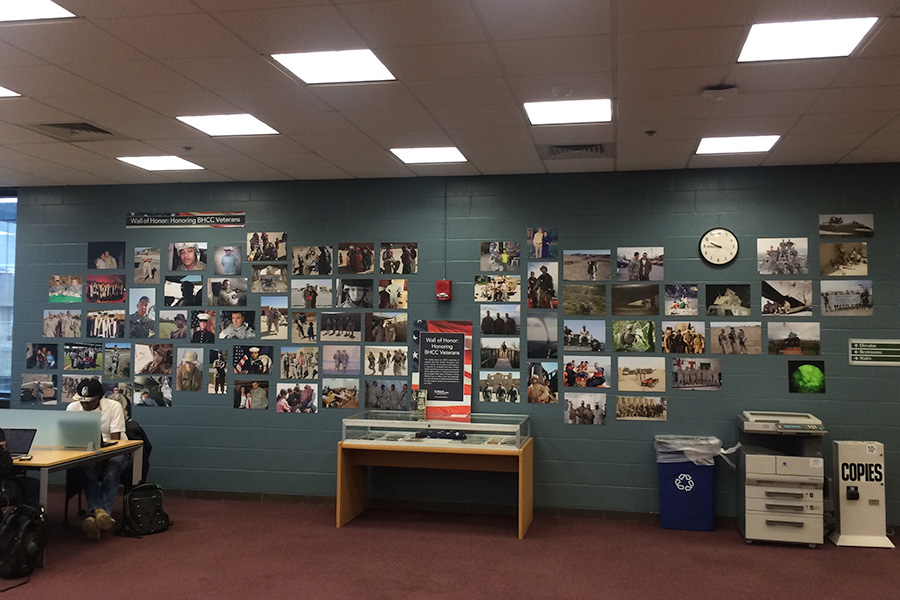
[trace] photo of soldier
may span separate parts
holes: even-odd
[[[837,277],[848,276],[859,277],[868,275],[868,251],[866,242],[842,242],[838,243],[820,243],[820,274],[824,277]]]
[[[140,407],[171,407],[173,402],[172,395],[172,386],[171,377],[163,376],[136,376],[134,380],[134,390],[133,405]]]
[[[251,292],[260,293],[288,293],[288,274],[286,266],[270,265],[253,265],[251,268]]]
[[[563,309],[563,315],[583,315],[606,316],[606,284],[579,284],[565,283],[562,285]]]
[[[365,323],[364,325],[365,341],[369,342],[384,343],[407,343],[407,313],[401,312],[367,312],[365,315]]]
[[[785,317],[812,316],[813,293],[811,280],[763,280],[761,284],[761,316],[780,316]]]
[[[402,309],[404,310],[408,308],[408,280],[404,279],[393,279],[389,280],[383,279],[379,281],[378,309]]]
[[[661,321],[661,343],[663,352],[673,354],[703,354],[706,346],[705,322],[701,321],[680,322],[672,321]]]
[[[285,232],[253,232],[247,234],[247,260],[251,262],[268,261],[285,261],[287,257],[287,238]]]
[[[710,322],[710,328],[708,353],[717,354],[761,354],[762,345],[761,336],[761,322],[754,322],[743,321],[739,322]]]
[[[132,345],[129,343],[113,342],[104,344],[104,361],[103,380],[123,381],[131,379],[132,373],[132,360],[131,351]]]
[[[104,392],[103,397],[118,403],[123,409],[126,419],[130,419],[132,415],[133,397],[131,383],[109,382],[103,381],[102,385]]]
[[[86,377],[82,374],[76,375],[63,375],[60,390],[60,400],[65,403],[69,403],[75,400],[74,396],[77,390],[78,384],[86,379],[100,380],[100,376],[90,376]]]
[[[58,344],[32,343],[27,343],[25,354],[25,369],[55,369],[57,366]]]
[[[237,276],[241,274],[242,265],[241,263],[242,247],[238,245],[215,246],[213,256],[214,274],[222,276]]]
[[[517,275],[475,275],[474,300],[477,302],[519,302],[521,298],[521,276]]]
[[[87,249],[87,268],[90,270],[108,270],[125,269],[126,264],[125,259],[125,241],[113,241],[111,242],[88,242]]]
[[[611,384],[611,358],[607,356],[596,357],[575,355],[565,355],[563,359],[563,386],[570,387],[593,388],[609,388]]]
[[[333,285],[331,279],[293,279],[291,282],[291,308],[305,308],[309,309],[318,308],[328,308],[332,307],[333,301]]]
[[[619,316],[650,316],[659,314],[659,283],[627,283],[625,284],[612,284],[611,289],[611,314]]]
[[[88,303],[121,303],[125,301],[126,297],[125,275],[87,275],[85,287],[86,289],[85,301]]]
[[[188,311],[184,310],[160,310],[159,317],[159,337],[162,339],[177,339],[186,340],[189,338],[188,317]]]
[[[330,247],[326,246],[294,246],[292,250],[292,274],[299,276],[328,276],[332,274],[332,251]]]
[[[775,274],[779,275],[794,274],[805,274],[809,273],[808,264],[808,238],[757,238],[757,245],[758,274]]]
[[[49,303],[78,303],[82,302],[83,288],[83,280],[81,276],[60,275],[49,277],[48,298]]]
[[[175,387],[176,391],[194,392],[202,391],[203,353],[203,348],[178,348],[176,356],[177,362],[177,366],[175,372]]]
[[[874,308],[873,299],[873,280],[822,280],[821,285],[821,303],[823,316],[872,316]]]
[[[405,377],[408,373],[408,359],[406,346],[400,347],[370,346],[366,345],[364,349],[365,358],[363,362],[364,371],[363,374],[369,376],[377,375],[380,377],[390,376],[397,377]]]
[[[260,302],[261,302],[260,339],[283,340],[287,340],[290,328],[287,305],[288,301],[287,296],[262,296]]]
[[[750,316],[751,312],[751,292],[749,284],[706,284],[706,314],[712,316],[733,316],[737,317]]]
[[[821,337],[820,326],[819,322],[768,322],[767,327],[768,354],[779,355],[816,355],[820,354]]]
[[[216,320],[216,312],[213,310],[192,310],[190,313],[190,341],[194,343],[206,344],[215,342]]]
[[[164,305],[173,307],[196,306],[202,305],[203,276],[199,275],[181,275],[179,276],[169,276],[165,277],[163,290],[164,298]]]
[[[87,337],[92,338],[104,338],[108,339],[117,338],[123,338],[125,334],[125,310],[109,310],[107,311],[88,311],[87,316]]]
[[[374,285],[371,279],[349,279],[344,278],[336,280],[336,286],[337,294],[335,308],[372,308],[373,304],[373,289]]]
[[[322,375],[338,376],[359,375],[360,371],[360,358],[361,350],[360,346],[342,345],[326,345],[322,347],[320,362]]]
[[[291,343],[313,344],[316,343],[319,330],[318,321],[318,314],[314,312],[293,312],[291,315]]]
[[[380,261],[380,274],[399,274],[404,275],[415,274],[417,271],[418,246],[417,242],[394,242],[381,244]]]
[[[321,326],[319,337],[320,341],[361,341],[361,323],[363,315],[358,312],[324,312],[320,314]]]
[[[76,343],[73,342],[64,344],[64,358],[63,371],[97,371],[99,372],[103,370],[103,344]]]
[[[517,304],[479,304],[480,316],[480,330],[483,335],[502,335],[509,336],[518,334],[520,330],[521,320],[521,305]]]
[[[205,271],[207,264],[207,242],[178,242],[168,244],[168,262],[171,271]]]
[[[547,359],[556,358],[558,354],[558,317],[554,314],[549,315],[527,315],[527,355],[529,359]]]
[[[365,404],[367,409],[402,411],[409,410],[411,398],[411,392],[407,381],[400,379],[384,379],[370,380],[365,380],[366,392]]]
[[[528,261],[527,267],[528,276],[526,280],[527,308],[541,308],[554,309],[558,307],[557,298],[558,262],[538,262]]]
[[[296,347],[282,347],[280,359],[280,379],[317,379],[319,371],[319,353],[317,347],[301,346]]]
[[[237,409],[250,409],[261,410],[268,409],[269,397],[268,399],[269,386],[269,382],[264,380],[235,380],[233,390],[233,407]]]
[[[274,350],[274,346],[261,346],[237,345],[233,347],[232,360],[233,372],[236,374],[242,374],[265,375],[272,374]]]
[[[209,373],[207,390],[209,394],[227,394],[227,376],[229,369],[229,349],[209,349],[208,359]]]
[[[688,389],[700,391],[720,391],[722,384],[722,368],[720,359],[700,358],[672,358],[672,389]]]
[[[588,282],[609,281],[611,272],[611,250],[607,249],[597,250],[567,250],[563,252],[563,281],[584,281]]]
[[[156,337],[156,288],[131,288],[127,324],[130,338],[151,338]]]
[[[247,306],[247,292],[248,282],[246,278],[236,277],[228,277],[226,278],[209,278],[208,283],[208,297],[210,306]]]
[[[519,271],[521,264],[520,242],[506,241],[491,241],[480,243],[480,271],[485,272],[498,272]]]
[[[323,409],[334,408],[359,409],[359,382],[355,379],[331,378],[322,379],[322,391],[321,396]]]
[[[619,247],[616,254],[617,260],[617,281],[664,281],[664,247]]]
[[[175,357],[173,344],[152,343],[154,344],[134,344],[134,365],[136,374],[141,375],[171,374]]]
[[[617,386],[619,391],[628,391],[648,393],[662,393],[666,391],[665,357],[650,357],[620,356],[617,362],[617,371],[618,379]]]
[[[593,352],[606,352],[606,320],[565,319],[563,323],[564,345],[564,351]]]
[[[566,404],[564,415],[564,423],[572,425],[576,424],[595,425],[606,425],[606,394],[601,394],[577,392],[565,392],[564,397]]]
[[[139,246],[134,248],[134,258],[133,262],[134,272],[134,282],[137,284],[156,284],[160,283],[160,273],[161,257],[160,248],[154,247]]]
[[[668,316],[697,316],[699,312],[698,286],[694,284],[668,284],[664,285],[665,305],[664,315]]]
[[[626,321],[613,321],[612,326],[613,352],[656,352],[654,321],[634,321],[628,320]]]
[[[27,405],[42,406],[50,406],[58,404],[57,390],[57,376],[50,374],[22,374],[22,380],[20,392],[20,402]]]
[[[318,384],[314,383],[276,383],[276,403],[275,401],[276,412],[282,413],[315,414],[318,410],[319,405]]]
[[[44,310],[42,324],[43,338],[76,338],[81,337],[81,330],[82,310]]]
[[[517,369],[520,365],[520,337],[482,337],[480,341],[480,367],[483,369],[502,370]]]
[[[616,409],[616,419],[622,421],[626,420],[641,421],[667,421],[667,405],[666,398],[662,397],[630,396],[617,396]]]
[[[222,311],[219,335],[219,340],[230,339],[253,339],[256,337],[255,324],[255,311]]]
[[[537,259],[552,259],[558,257],[558,235],[556,230],[544,227],[530,227],[526,229],[526,237],[528,249],[527,257]]]
[[[519,371],[480,371],[479,388],[479,398],[482,402],[515,403],[521,402],[520,384],[521,380]]]
[[[556,362],[529,362],[527,372],[527,382],[526,397],[528,403],[555,404],[558,402],[558,368]]]
[[[338,244],[338,273],[345,274],[365,274],[374,273],[375,269],[375,262],[376,258],[373,250],[374,246],[374,242],[352,243],[343,242]]]

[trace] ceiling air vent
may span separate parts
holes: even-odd
[[[571,144],[569,145],[555,145],[537,146],[538,152],[541,158],[546,160],[555,159],[572,159],[609,158],[613,156],[612,150],[613,144]]]
[[[123,139],[123,137],[117,134],[106,130],[87,122],[67,122],[65,123],[51,123],[27,125],[27,127],[33,131],[46,135],[65,142],[79,142],[96,141],[118,139]]]

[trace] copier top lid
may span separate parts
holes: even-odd
[[[771,423],[787,425],[801,425],[805,424],[812,425],[822,425],[822,421],[810,413],[802,413],[771,411],[743,411],[740,416],[743,421],[761,423]]]

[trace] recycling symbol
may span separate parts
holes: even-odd
[[[692,477],[688,474],[682,473],[676,477],[675,482],[675,487],[681,491],[689,492],[694,488],[694,483]]]

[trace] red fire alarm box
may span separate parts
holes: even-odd
[[[452,282],[449,280],[436,280],[436,299],[440,301],[449,301],[451,298],[451,292]]]

